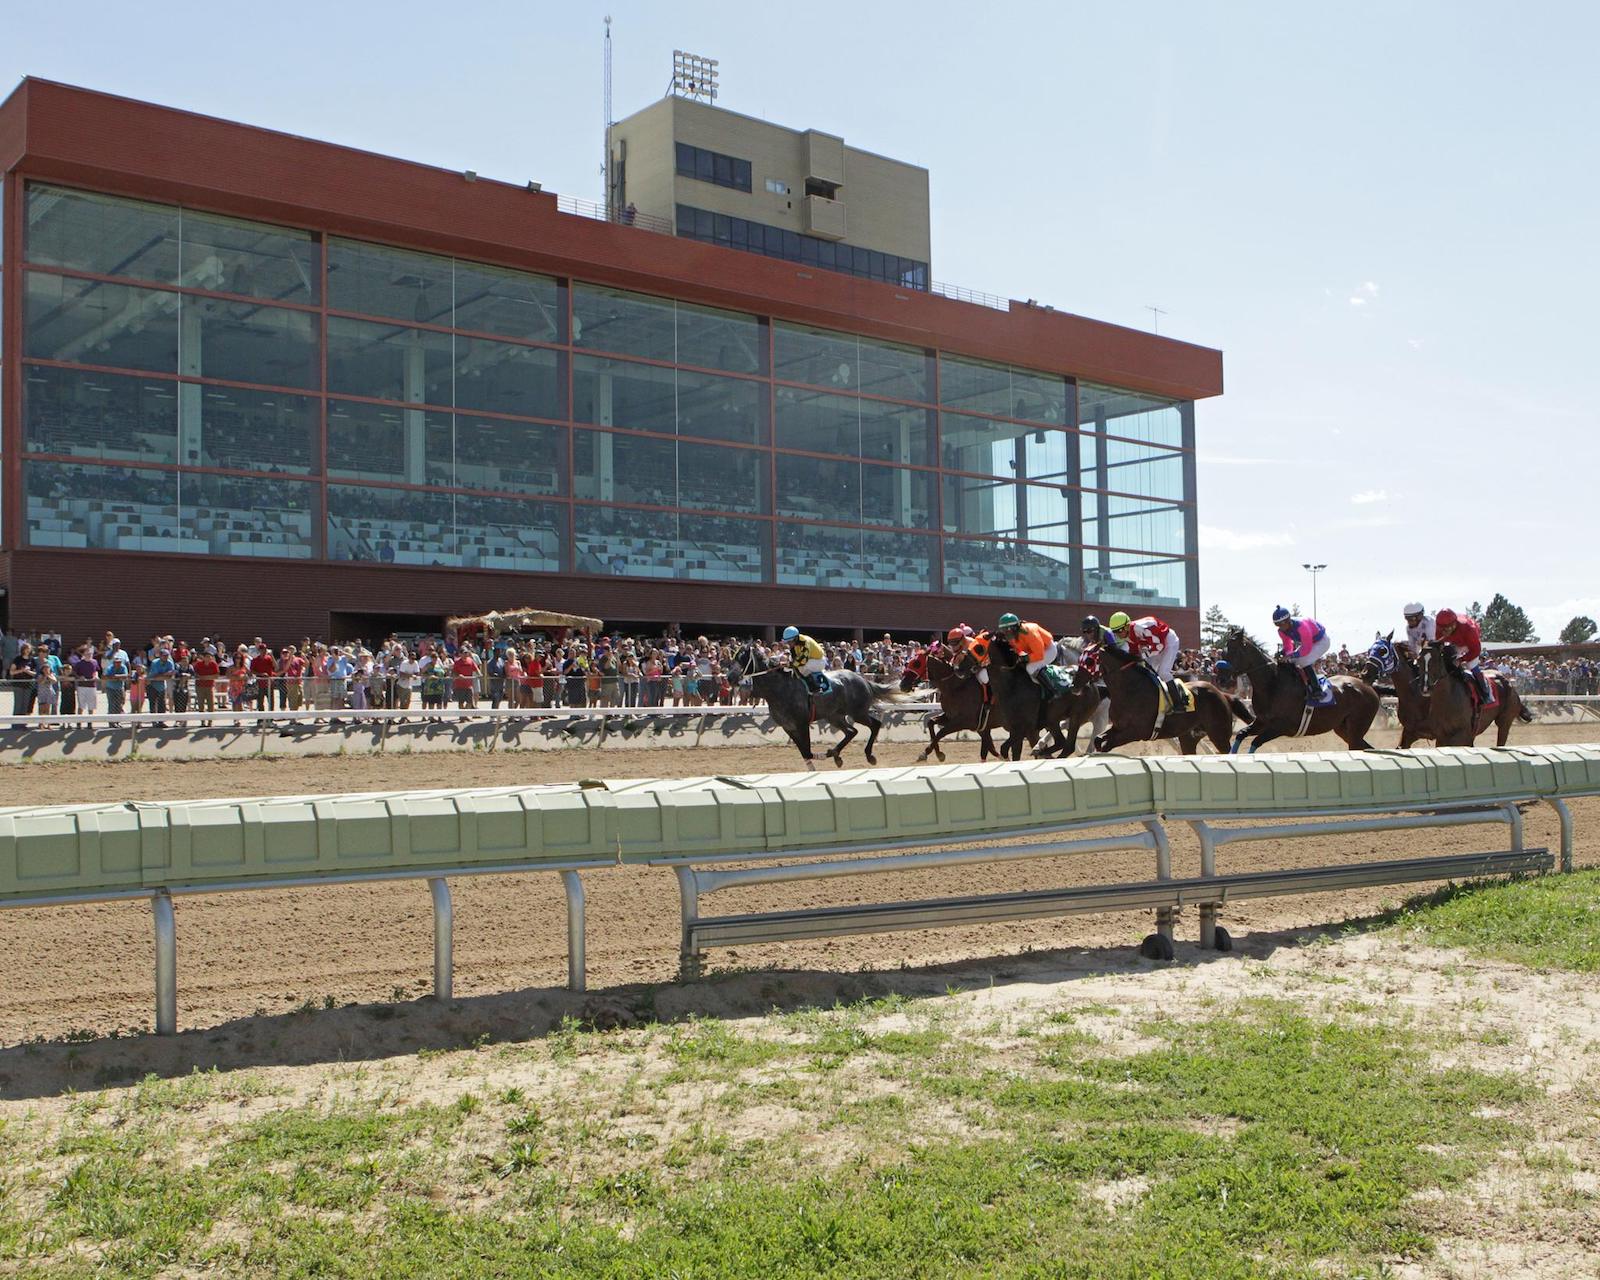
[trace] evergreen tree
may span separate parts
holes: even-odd
[[[1503,643],[1536,643],[1538,638],[1526,613],[1519,607],[1514,605],[1500,593],[1496,593],[1482,615],[1481,627],[1482,637],[1485,641]]]
[[[1202,646],[1210,648],[1220,648],[1225,644],[1226,633],[1233,624],[1217,605],[1213,604],[1205,612],[1200,629],[1200,641]]]
[[[1580,615],[1572,618],[1560,632],[1560,641],[1564,644],[1578,644],[1587,642],[1592,639],[1600,628],[1593,619],[1587,616]]]

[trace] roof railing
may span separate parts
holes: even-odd
[[[582,200],[566,195],[557,195],[557,207],[560,212],[665,235],[675,235],[675,227],[670,219],[630,209],[616,210],[598,202]],[[927,292],[954,300],[979,305],[1004,312],[1012,310],[1010,300],[1001,296],[940,281],[934,281],[925,288]],[[897,284],[893,287],[916,289],[915,285]]]

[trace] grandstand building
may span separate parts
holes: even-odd
[[[928,279],[926,171],[884,160],[880,172],[922,194],[920,210],[894,220],[865,154],[813,132],[760,141],[747,119],[698,103],[644,111],[611,129],[610,205],[590,210],[550,193],[29,78],[0,107],[0,616],[12,629],[278,637],[435,629],[446,615],[528,604],[598,615],[620,625],[923,632],[1013,609],[1065,631],[1087,610],[1157,611],[1196,635],[1195,400],[1221,393],[1221,353],[1031,304],[949,297]]]

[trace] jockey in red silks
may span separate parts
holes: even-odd
[[[1314,665],[1328,650],[1330,641],[1323,626],[1314,619],[1293,617],[1288,610],[1280,605],[1274,610],[1273,621],[1280,634],[1281,655],[1300,671],[1305,685],[1307,702],[1320,700],[1320,691]]]
[[[1441,609],[1435,619],[1437,639],[1452,646],[1459,669],[1471,676],[1485,705],[1495,700],[1481,665],[1481,631],[1478,623],[1469,617],[1459,617],[1452,609]]]
[[[1161,684],[1171,679],[1180,648],[1179,636],[1165,622],[1153,615],[1133,620],[1124,612],[1119,611],[1110,617],[1109,626],[1112,633],[1126,649],[1142,657]]]

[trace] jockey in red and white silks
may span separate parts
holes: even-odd
[[[1171,678],[1180,649],[1180,640],[1176,632],[1159,618],[1149,616],[1133,620],[1125,612],[1114,613],[1109,621],[1111,633],[1131,652],[1140,656],[1163,684]]]

